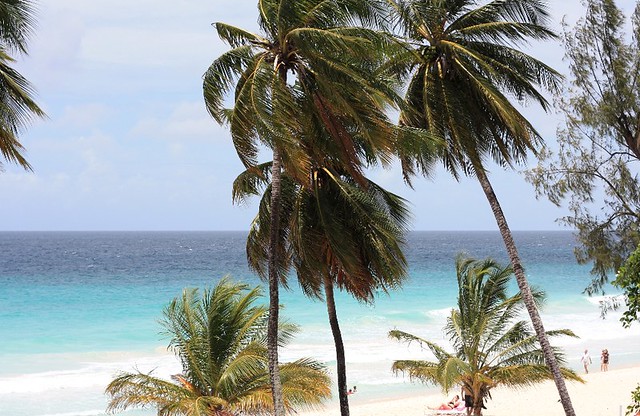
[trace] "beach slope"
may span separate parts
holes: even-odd
[[[640,366],[629,368],[612,370],[605,372],[598,371],[583,375],[586,384],[568,382],[567,386],[576,414],[586,416],[612,416],[625,415],[626,407],[630,404],[631,392],[640,382]],[[488,401],[484,416],[563,416],[564,412],[560,403],[555,385],[551,380],[525,389],[514,390],[505,388],[492,389],[492,400]],[[350,416],[423,416],[429,414],[427,406],[437,406],[448,399],[443,395],[426,395],[371,401],[365,403],[359,402],[357,393],[350,398]],[[321,411],[300,413],[305,416],[340,416],[337,404]]]

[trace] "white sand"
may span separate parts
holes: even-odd
[[[597,369],[589,374],[582,375],[586,383],[568,383],[567,387],[577,416],[619,416],[625,414],[627,405],[630,404],[631,392],[640,382],[640,366],[623,369],[613,369],[607,372],[601,372]],[[549,381],[529,388],[514,391],[499,387],[492,390],[492,399],[488,401],[484,416],[563,416],[564,412],[554,383]],[[350,416],[424,416],[427,406],[436,406],[449,399],[443,395],[417,396],[399,399],[383,399],[359,404],[357,393],[350,400]],[[321,411],[300,413],[304,416],[339,416],[339,405],[335,402]]]

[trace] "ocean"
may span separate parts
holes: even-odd
[[[0,232],[0,416],[102,416],[106,407],[105,386],[117,372],[138,369],[167,377],[180,371],[179,362],[166,349],[168,341],[158,324],[163,308],[186,287],[210,288],[224,275],[250,284],[266,286],[248,269],[244,252],[246,232]],[[345,342],[349,385],[358,385],[358,394],[351,396],[350,401],[362,401],[434,391],[435,387],[412,383],[391,373],[390,366],[394,359],[427,357],[425,352],[388,340],[387,331],[397,328],[446,345],[442,328],[457,295],[454,260],[460,251],[476,258],[492,257],[506,265],[507,257],[498,232],[411,232],[405,250],[410,273],[402,289],[378,296],[373,304],[360,304],[341,292],[336,295],[339,318]],[[588,297],[581,292],[590,280],[589,265],[577,265],[573,255],[575,241],[571,231],[514,232],[530,284],[547,292],[547,302],[541,313],[546,329],[570,328],[581,338],[552,341],[565,350],[569,366],[577,370],[583,350],[589,348],[597,371],[600,350],[607,347],[611,356],[610,369],[640,364],[640,324],[624,330],[618,320],[621,312],[613,312],[604,320],[599,317],[598,297]],[[290,346],[280,352],[282,362],[308,355],[325,362],[332,370],[335,366],[333,344],[324,303],[303,297],[292,275],[289,290],[281,291],[282,314],[302,328]],[[123,412],[127,415],[154,415],[153,409]]]

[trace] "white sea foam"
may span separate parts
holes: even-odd
[[[112,380],[115,374],[121,371],[131,371],[152,372],[161,377],[166,377],[180,371],[179,363],[173,355],[164,354],[164,355],[145,356],[133,358],[122,361],[82,362],[77,363],[78,368],[66,370],[33,372],[28,374],[0,376],[0,395],[27,393],[38,393],[59,390],[97,388],[101,390]],[[113,358],[121,354],[115,353],[103,355],[104,359],[109,357]],[[87,355],[80,355],[79,358],[84,359]]]
[[[601,296],[587,296],[585,297],[588,302],[599,307],[600,307],[603,302],[605,302],[609,301],[613,298],[621,302],[621,305],[624,306],[623,294],[621,293],[614,293],[610,294]]]
[[[95,409],[91,410],[86,410],[74,412],[54,413],[50,413],[39,415],[33,415],[36,416],[101,416],[105,414],[105,411],[102,409]]]
[[[450,316],[452,308],[451,307],[447,307],[447,308],[436,309],[427,311],[425,314],[429,317],[443,320],[443,323],[446,317]]]

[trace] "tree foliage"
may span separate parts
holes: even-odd
[[[32,0],[0,0],[0,153],[5,161],[17,164],[27,170],[33,170],[24,155],[24,148],[18,137],[31,122],[37,118],[45,117],[45,113],[40,108],[34,100],[34,90],[30,82],[11,66],[16,62],[11,53],[27,53],[27,41],[33,31],[35,6]],[[0,170],[4,166],[0,161]]]
[[[603,292],[604,286],[640,243],[640,183],[637,178],[640,159],[640,69],[640,5],[636,5],[629,24],[614,0],[585,0],[586,14],[572,29],[565,22],[563,37],[571,75],[570,86],[558,98],[558,106],[566,119],[557,132],[558,150],[545,149],[541,154],[539,166],[527,173],[527,178],[536,188],[539,195],[544,195],[556,205],[567,205],[571,214],[559,220],[576,231],[579,244],[575,251],[578,262],[584,264],[593,262],[592,281],[585,290],[589,294]]]
[[[398,287],[406,276],[406,261],[402,251],[408,218],[408,210],[403,199],[387,191],[368,179],[357,181],[345,174],[341,175],[327,168],[317,168],[305,184],[298,183],[286,175],[282,177],[281,245],[277,246],[283,274],[291,268],[295,269],[299,283],[306,295],[325,300],[336,348],[336,363],[341,415],[349,415],[344,347],[338,321],[334,296],[334,287],[348,292],[359,301],[373,302],[375,293]],[[271,189],[268,164],[244,171],[234,182],[234,197],[239,198],[260,194],[260,188],[265,188],[259,211],[252,224],[247,243],[247,252],[250,266],[261,276],[267,274],[270,201]]]
[[[525,160],[528,152],[536,150],[542,139],[530,123],[512,103],[512,99],[536,102],[546,109],[549,105],[538,87],[556,89],[559,75],[553,69],[518,48],[527,41],[553,39],[555,35],[548,26],[549,17],[545,2],[530,0],[480,2],[476,0],[452,1],[403,1],[387,0],[393,10],[394,23],[406,40],[404,48],[394,57],[389,69],[408,81],[404,106],[400,119],[401,124],[425,129],[446,142],[437,153],[445,168],[456,178],[461,174],[473,175],[486,159],[492,159],[501,166],[510,166]],[[424,162],[420,155],[408,154],[401,158],[407,179],[417,171],[429,175],[432,165]]]
[[[640,383],[636,388],[636,389],[631,392],[631,398],[632,402],[631,404],[627,406],[626,413],[624,413],[628,416],[633,416],[640,412]]]
[[[286,274],[290,268],[294,268],[303,291],[310,297],[322,297],[322,281],[326,275],[330,276],[339,289],[345,290],[361,301],[372,302],[377,290],[387,290],[399,287],[406,274],[406,260],[402,251],[410,213],[405,200],[381,187],[367,178],[363,185],[348,175],[342,175],[327,168],[315,170],[306,184],[302,185],[283,174],[282,189],[282,238],[279,250],[282,254],[282,273]],[[249,264],[261,277],[267,274],[270,197],[271,192],[268,163],[255,169],[248,169],[239,176],[234,183],[234,195],[238,198],[244,198],[251,194],[260,195],[260,188],[265,188],[258,212],[250,228],[247,246]]]
[[[218,35],[232,47],[214,61],[204,75],[204,96],[207,109],[217,122],[229,125],[236,150],[245,167],[257,166],[260,144],[279,151],[285,172],[299,181],[304,181],[310,173],[313,161],[322,160],[325,166],[331,164],[346,170],[357,179],[368,164],[389,161],[392,153],[394,126],[385,111],[395,102],[396,93],[389,79],[381,76],[372,76],[390,42],[389,37],[369,28],[378,25],[383,19],[381,0],[308,0],[302,1],[258,0],[260,34],[254,34],[221,22],[215,23]],[[228,110],[224,99],[229,93],[233,93],[233,106]]]
[[[623,266],[619,270],[615,280],[611,283],[624,290],[625,294],[625,300],[627,309],[621,317],[621,321],[625,327],[629,327],[633,321],[638,320],[638,315],[640,311],[640,245],[629,257]]]
[[[271,397],[266,343],[267,309],[255,303],[261,295],[259,288],[250,289],[246,284],[233,283],[224,277],[212,290],[205,290],[201,296],[196,289],[187,289],[166,307],[161,323],[171,340],[169,345],[180,359],[183,371],[167,380],[139,371],[119,374],[105,389],[111,399],[107,410],[114,412],[134,407],[156,407],[159,416],[198,415],[208,416],[269,415],[273,413],[273,401]],[[308,357],[280,365],[285,407],[290,410],[314,408],[330,395],[330,380],[322,365]],[[281,322],[279,343],[284,346],[296,331],[296,326]]]
[[[408,374],[410,378],[441,386],[445,391],[460,386],[474,398],[473,411],[477,416],[481,414],[484,402],[490,395],[491,389],[500,385],[512,387],[529,386],[553,378],[553,374],[545,364],[545,358],[531,325],[518,319],[524,307],[521,293],[508,295],[508,285],[513,273],[510,267],[503,267],[491,259],[480,261],[459,255],[455,263],[458,286],[457,308],[452,310],[444,330],[453,348],[453,353],[430,341],[399,330],[390,331],[389,337],[405,343],[417,342],[421,347],[428,348],[437,361],[413,360],[394,361],[392,371]],[[569,329],[547,331],[548,337],[567,336],[576,337]],[[561,368],[563,376],[570,380],[582,381],[572,369]],[[560,349],[554,348],[554,355],[561,365],[566,364]],[[541,291],[533,291],[536,302],[542,302],[544,295]]]

